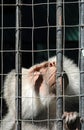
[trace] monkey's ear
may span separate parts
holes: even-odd
[[[63,83],[65,88],[68,86],[69,82],[69,80],[66,72],[64,70],[63,77]]]

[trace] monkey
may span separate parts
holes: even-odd
[[[22,129],[26,130],[30,129],[31,130],[57,130],[56,121],[54,121],[56,118],[56,81],[57,65],[56,56],[49,58],[49,60],[38,64],[34,65],[28,69],[24,68],[22,68],[22,113]],[[72,60],[67,58],[64,55],[63,57],[63,63],[64,79],[64,83],[65,107],[65,111],[68,111],[70,108],[70,111],[73,111],[72,107],[74,103],[78,105],[78,96],[75,96],[79,94],[80,90],[80,86],[79,84],[80,80],[79,69]],[[1,122],[0,126],[0,130],[15,130],[17,120],[15,115],[16,111],[15,105],[15,101],[17,97],[15,96],[16,76],[15,70],[11,70],[6,77],[4,84],[4,98],[8,107],[8,112],[5,116]],[[76,112],[74,117],[72,118],[69,117],[71,123],[72,119],[75,121],[78,116]],[[68,114],[63,114],[65,115],[62,117],[67,119]],[[52,120],[48,122],[47,120],[48,118]],[[68,122],[68,120],[65,121],[67,122],[66,125]],[[69,108],[68,105],[68,101],[69,103]],[[72,96],[69,98],[67,97]],[[74,98],[71,97],[74,96]],[[60,82],[61,84],[61,79]]]

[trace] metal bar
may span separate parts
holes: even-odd
[[[56,86],[56,97],[57,95],[56,104],[56,111],[57,125],[57,130],[62,130],[63,128],[62,113],[63,115],[63,105],[62,90],[62,84],[59,82],[62,81],[62,75],[63,67],[62,62],[63,64],[62,48],[62,0],[57,0],[56,7],[56,43],[57,53],[56,51],[57,59],[57,68],[56,81],[57,85]]]
[[[81,48],[80,53],[80,73],[81,71],[80,76],[80,107],[79,105],[80,109],[80,114],[81,118],[83,121],[81,124],[81,130],[84,130],[84,26],[80,26],[83,25],[84,25],[84,0],[81,0],[80,3],[80,8],[79,6],[80,12],[79,16],[80,28],[80,42],[79,47]]]
[[[35,29],[34,24],[34,1],[32,0],[32,67],[34,64],[34,27]]]
[[[50,49],[49,45],[50,47],[49,38],[49,29],[50,31],[49,26],[49,13],[50,7],[49,9],[50,4],[49,6],[49,0],[47,0],[47,51],[48,61],[49,59],[49,50],[50,52],[49,47]],[[50,128],[50,118],[49,113],[50,111],[49,104],[47,104],[47,117],[48,121],[47,119],[47,126],[49,130]]]
[[[1,62],[1,75],[0,77],[1,79],[0,78],[1,82],[0,92],[2,92],[3,88],[3,83],[4,85],[3,80],[4,77],[3,72],[3,0],[1,0],[1,5],[2,3],[1,10],[1,28],[2,26],[1,33],[1,52],[2,50],[1,55],[1,60],[0,58]],[[0,99],[1,97],[0,101],[1,115],[0,120],[2,120],[2,115],[3,109],[2,111],[3,107],[2,101],[3,99],[3,93],[0,93]]]
[[[21,32],[19,28],[21,25],[21,9],[19,5],[20,3],[21,5],[21,1],[20,0],[16,0],[16,94],[15,92],[16,96],[15,94],[16,98],[15,102],[16,112],[16,130],[21,130],[22,128],[21,120],[22,118],[22,100],[21,96],[22,92],[22,88],[21,85],[22,87],[22,82],[20,81],[22,81],[21,77],[22,79],[21,72],[21,51],[20,53],[21,47]]]

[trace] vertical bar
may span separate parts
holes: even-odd
[[[34,64],[34,1],[32,0],[32,67]]]
[[[34,0],[32,0],[32,67],[34,64]],[[33,117],[32,118],[32,126],[34,124]],[[32,99],[32,107],[33,109],[33,97]],[[32,93],[32,98],[33,96],[33,91]],[[32,113],[34,112],[32,109]],[[33,82],[34,82],[34,81],[33,80]]]
[[[62,52],[62,0],[57,0],[56,7],[56,27],[57,25],[56,30],[56,43],[57,53],[56,51],[57,59],[57,71],[56,78],[57,82],[56,80],[57,83],[56,90],[57,101],[56,99],[56,111],[57,125],[57,130],[62,130],[63,128],[62,113],[63,115],[63,106],[62,91],[62,84],[59,82],[62,80],[63,64],[62,66],[63,61]]]
[[[0,79],[1,77],[0,81],[1,79],[1,84],[0,93],[1,91],[0,96],[0,103],[1,107],[0,105],[1,111],[1,116],[0,120],[2,120],[2,110],[3,112],[2,108],[3,106],[2,105],[3,95],[2,90],[3,92],[3,83],[4,85],[3,80],[3,0],[1,0],[1,5],[2,3],[1,10],[1,74]],[[1,127],[1,129],[2,129],[2,128]]]
[[[21,75],[21,51],[20,53],[21,47],[21,33],[20,29],[21,23],[21,12],[20,5],[18,5],[22,3],[21,2],[20,0],[16,0],[16,94],[15,92],[16,96],[15,94],[16,98],[15,103],[16,107],[15,105],[16,109],[16,130],[21,130],[22,129],[21,125],[22,113],[22,99],[21,98],[22,90],[21,85],[22,87],[21,80],[22,76]]]
[[[83,121],[81,125],[81,130],[84,130],[84,0],[81,0],[80,3],[80,9],[79,7],[80,11],[79,17],[80,15],[79,19],[80,25],[80,45],[79,45],[81,49],[80,50],[80,107],[79,105],[80,109],[80,114],[81,118]]]
[[[50,4],[49,6],[49,0],[47,0],[47,49],[48,61],[49,59],[49,8]],[[47,117],[48,121],[47,119],[47,126],[49,130],[50,128],[50,121],[49,112],[50,112],[49,108],[49,104],[47,104]]]

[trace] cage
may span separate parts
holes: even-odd
[[[4,129],[11,130],[28,130],[26,129],[35,130],[60,130],[65,129],[63,123],[64,122],[62,116],[65,111],[72,112],[76,111],[80,114],[78,118],[80,122],[78,122],[74,128],[74,124],[72,122],[70,129],[76,129],[76,128],[83,130],[84,128],[83,117],[84,119],[84,87],[83,89],[84,83],[84,23],[84,0],[56,0],[58,1],[52,0],[14,0],[0,0],[0,39],[1,43],[0,50],[0,62],[1,60],[0,69],[0,114],[0,130],[6,130]],[[74,61],[69,63],[76,64],[80,70],[75,72],[74,68],[68,72],[78,76],[73,77],[74,83],[72,84],[76,84],[75,81],[79,77],[78,85],[79,89],[79,93],[74,96],[72,92],[70,95],[65,95],[65,91],[66,87],[65,86],[68,81],[68,77],[65,83],[66,74],[66,70],[64,70],[64,65],[63,63],[65,59],[63,56],[64,55]],[[40,86],[47,83],[49,76],[53,73],[53,68],[56,73],[54,75],[55,79],[54,81],[56,84],[54,88],[49,88],[50,82],[47,84],[48,88],[41,91],[48,92],[46,96],[40,95],[40,90]],[[29,80],[31,77],[30,73],[32,68],[32,66],[36,68],[32,72],[32,79],[30,83]],[[49,102],[54,93],[55,97],[54,98],[55,104],[52,100],[49,105]],[[50,58],[57,55],[57,59],[54,58],[54,63]],[[28,78],[28,87],[26,88],[26,82],[25,77]],[[39,78],[35,79],[36,73],[40,73]],[[33,83],[35,88],[31,89]],[[67,68],[69,68],[70,64],[67,64]],[[51,113],[51,108],[55,109]],[[74,91],[78,91],[76,87]],[[46,65],[45,60],[47,63],[47,68]],[[62,81],[60,85],[59,81]],[[78,100],[75,102],[74,104],[74,100]],[[11,75],[11,70],[13,70]],[[7,87],[8,89],[3,88]],[[53,82],[52,77],[51,80]],[[26,108],[28,108],[26,112]],[[21,68],[28,68],[24,69]]]

